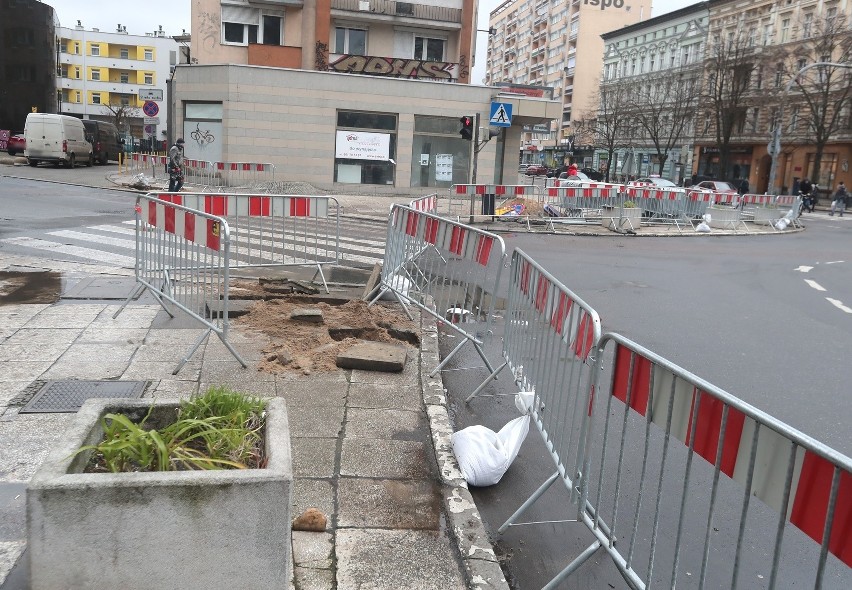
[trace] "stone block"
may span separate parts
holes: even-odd
[[[403,371],[407,354],[406,346],[401,345],[364,341],[353,346],[338,355],[336,362],[338,367],[348,369],[358,369],[374,371],[397,372]]]

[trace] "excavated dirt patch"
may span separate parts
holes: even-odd
[[[359,300],[351,300],[341,305],[306,301],[303,296],[284,296],[276,299],[257,301],[246,315],[236,318],[235,322],[261,332],[269,337],[270,342],[264,349],[265,359],[260,362],[259,369],[268,372],[298,372],[304,374],[341,370],[335,364],[338,355],[361,340],[390,343],[405,343],[419,347],[419,330],[417,325],[407,317],[397,303],[391,305],[378,303],[369,308],[366,302]],[[290,317],[294,311],[316,309],[322,312],[322,323]]]

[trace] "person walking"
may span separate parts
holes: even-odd
[[[832,203],[829,215],[833,216],[835,212],[839,212],[839,216],[843,216],[849,196],[843,180],[839,184]]]
[[[168,158],[169,182],[169,192],[179,192],[183,186],[184,178],[184,163],[183,152],[184,142],[183,138],[178,138],[173,146],[170,148]]]

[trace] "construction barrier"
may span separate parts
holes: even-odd
[[[535,185],[497,185],[475,184],[456,184],[449,189],[448,206],[448,217],[459,219],[466,218],[473,222],[477,216],[490,218],[498,214],[497,209],[505,203],[516,198],[541,200],[541,189]]]
[[[141,195],[136,198],[135,213],[135,274],[137,286],[113,317],[117,317],[129,302],[146,290],[150,291],[171,318],[175,316],[166,304],[168,302],[187,313],[207,328],[174,369],[173,374],[178,372],[210,334],[214,333],[243,367],[248,366],[228,341],[229,274],[231,258],[231,234],[228,222],[221,217],[162,200],[156,195]]]
[[[741,198],[740,205],[742,212],[742,218],[747,221],[765,224],[769,223],[772,217],[769,210],[774,209],[773,205],[776,198],[772,195],[743,194]]]
[[[151,195],[165,201],[185,206],[195,210],[228,219],[231,229],[231,268],[271,266],[299,266],[316,267],[316,272],[312,280],[319,276],[328,292],[323,266],[339,263],[341,256],[339,218],[339,204],[335,197],[261,194],[187,193],[182,192],[177,194],[161,193]]]
[[[595,351],[597,381],[578,403],[589,409],[589,425],[583,447],[586,451],[580,484],[580,518],[597,539],[569,568],[575,568],[601,546],[632,587],[793,588],[850,587],[852,558],[852,460],[619,334],[604,334]]]
[[[547,188],[546,193],[541,202],[544,206],[545,213],[552,213],[569,218],[577,218],[590,221],[599,221],[620,206],[623,201],[616,185],[597,187],[574,187],[568,186]],[[553,223],[553,218],[548,218],[549,222]]]
[[[242,162],[213,162],[212,186],[220,188],[237,187],[258,187],[263,184],[275,182],[275,166],[270,163]]]
[[[687,195],[684,189],[678,188],[659,188],[655,186],[638,186],[632,185],[625,187],[625,191],[630,200],[634,201],[635,205],[643,210],[644,222],[650,224],[658,224],[674,226],[680,231],[683,224],[692,227],[692,222],[686,214]]]
[[[742,217],[742,210],[740,201],[741,197],[736,193],[728,193],[708,192],[707,194],[712,198],[714,204],[708,211],[711,217],[710,226],[714,227],[736,231],[741,227],[748,233],[749,230]]]
[[[791,224],[795,227],[802,227],[799,220],[802,210],[802,196],[780,195],[775,197],[773,205],[776,210],[778,215],[776,219],[786,218],[789,214]],[[773,222],[772,226],[778,229],[778,224]]]
[[[134,152],[130,156],[129,170],[134,173],[141,173],[149,175],[153,178],[162,177],[168,178],[168,173],[166,170],[166,165],[168,161],[168,156],[164,155],[149,154]]]
[[[471,342],[489,370],[492,366],[483,351],[483,335],[489,331],[495,306],[496,291],[501,275],[505,253],[505,244],[500,236],[431,214],[400,205],[394,205],[390,212],[383,267],[377,295],[370,301],[370,306],[385,294],[390,293],[405,306],[410,304],[444,322],[462,338],[456,347],[430,374],[435,375],[467,342]]]
[[[189,184],[198,185],[202,187],[207,187],[213,185],[213,172],[214,168],[212,162],[202,160],[190,159],[184,159],[184,179],[185,184]]]
[[[409,207],[415,210],[425,212],[436,214],[438,213],[438,194],[431,194],[413,200],[409,203]]]

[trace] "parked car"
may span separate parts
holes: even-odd
[[[26,146],[26,142],[24,134],[13,134],[9,139],[7,143],[7,151],[10,156],[13,156],[17,154],[23,154],[25,150]]]
[[[598,182],[604,181],[605,175],[599,171],[592,168],[583,168],[578,171],[583,173],[593,181]]]
[[[123,141],[120,137],[117,128],[112,123],[90,119],[82,121],[86,131],[88,140],[92,143],[93,149],[93,154],[96,161],[103,165],[108,163],[109,160],[117,160],[122,148]]]
[[[667,179],[656,176],[652,176],[648,177],[644,177],[638,178],[628,184],[632,185],[637,184],[650,184],[660,188],[678,188],[677,184]]]
[[[723,181],[702,181],[690,188],[720,193],[726,193],[737,194],[738,192],[737,188],[731,183]]]
[[[25,125],[26,155],[30,166],[36,166],[41,162],[51,162],[57,165],[61,163],[67,167],[73,167],[78,163],[84,163],[88,166],[93,165],[93,149],[91,144],[86,138],[85,129],[81,120],[74,117],[56,114],[38,113],[28,113]]]
[[[548,168],[543,165],[537,165],[533,164],[528,166],[525,172],[526,176],[542,176],[547,174]]]
[[[582,183],[592,181],[585,173],[578,171],[575,175],[569,176],[568,172],[564,172],[560,173],[558,178],[554,182],[554,187],[567,186],[578,186]]]

